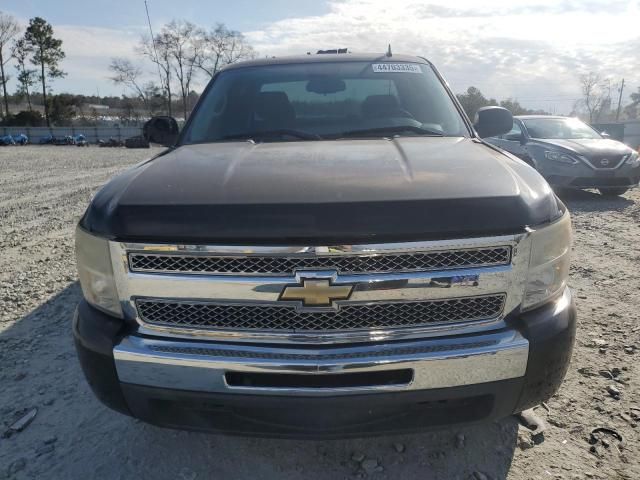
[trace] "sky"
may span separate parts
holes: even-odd
[[[261,56],[299,54],[323,48],[348,47],[351,51],[384,52],[389,42],[394,52],[425,56],[437,66],[456,93],[472,85],[478,87],[487,97],[516,99],[529,108],[539,108],[556,113],[568,113],[580,95],[580,75],[592,71],[610,79],[617,100],[617,85],[625,78],[624,103],[640,86],[640,0],[482,0],[254,0],[147,0],[154,31],[173,18],[189,20],[203,27],[209,27],[219,22],[244,33]],[[120,96],[124,91],[109,80],[108,65],[112,57],[128,57],[139,63],[152,79],[153,67],[135,54],[135,46],[147,29],[144,0],[57,0],[0,0],[0,11],[11,14],[25,25],[32,16],[40,16],[52,23],[56,35],[62,39],[66,57],[61,66],[68,76],[53,83],[53,91]]]

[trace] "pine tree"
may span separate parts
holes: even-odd
[[[52,26],[43,19],[38,17],[31,19],[27,28],[24,39],[33,53],[31,62],[40,68],[40,72],[38,77],[42,85],[42,90],[46,122],[50,127],[49,108],[47,98],[47,78],[51,80],[56,78],[60,78],[66,75],[63,71],[58,68],[58,64],[66,56],[62,48],[62,40],[54,38],[54,34]]]

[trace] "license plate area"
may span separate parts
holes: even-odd
[[[313,374],[285,374],[242,372],[225,372],[225,381],[229,387],[280,389],[336,389],[388,387],[393,386],[407,386],[412,382],[414,374],[413,369],[398,369],[366,372],[330,374],[323,373]]]

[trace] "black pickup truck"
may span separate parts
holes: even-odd
[[[473,125],[434,66],[422,57],[348,53],[257,60],[229,66],[214,76],[180,135],[174,120],[165,117],[152,121],[146,133],[170,146],[165,152],[118,175],[97,193],[77,226],[77,264],[84,297],[75,314],[73,332],[82,368],[96,396],[110,408],[161,426],[269,436],[353,436],[421,429],[452,423],[484,421],[511,415],[548,399],[560,386],[568,366],[575,337],[576,311],[567,282],[571,241],[570,214],[542,177],[522,161],[482,140],[511,130],[512,114],[496,106],[480,110]]]

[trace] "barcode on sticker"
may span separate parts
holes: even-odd
[[[419,64],[401,63],[383,63],[381,64],[372,64],[373,72],[376,73],[422,73]]]

